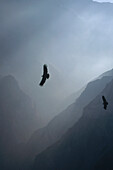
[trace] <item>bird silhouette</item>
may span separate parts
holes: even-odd
[[[105,111],[107,108],[108,102],[106,100],[104,96],[102,96],[103,103]]]
[[[48,73],[47,65],[45,63],[43,66],[43,72],[42,79],[39,85],[42,86],[43,86],[46,81],[46,79],[49,79],[50,75]]]

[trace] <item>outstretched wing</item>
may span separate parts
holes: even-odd
[[[44,82],[45,84],[46,78],[44,77],[42,77],[42,79],[39,85],[42,86],[43,86]]]
[[[44,64],[43,69],[43,75],[44,75],[48,73],[47,67],[48,66]]]
[[[102,96],[103,102],[106,102],[106,100],[104,96]]]

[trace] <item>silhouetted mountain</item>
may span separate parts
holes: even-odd
[[[9,75],[10,76],[3,77],[0,82],[0,161],[4,164],[3,165],[2,170],[4,166],[4,168],[14,160],[10,160],[14,155],[14,157],[17,156],[17,149],[20,153],[19,149],[22,148],[21,145],[21,144],[27,141],[31,134],[37,127],[37,120],[35,110],[35,108],[33,108],[32,103],[30,99],[20,88],[17,82],[14,77]],[[1,158],[2,159],[4,160],[1,161]]]
[[[100,159],[98,160],[95,166],[95,169],[93,170],[102,170],[100,169],[105,170],[113,170],[113,146],[112,148],[108,149],[110,150],[104,151],[103,152]]]
[[[112,69],[108,71],[107,71],[99,76],[98,78],[101,78],[105,76],[112,76],[113,78],[113,69]]]
[[[78,170],[82,170],[86,169],[89,170],[93,170],[98,167],[99,170],[102,169],[110,170],[113,169],[113,164],[111,160],[110,159],[113,153],[112,151],[113,145],[113,112],[113,79],[98,96],[93,100],[84,108],[83,115],[77,123],[63,136],[61,140],[43,152],[37,156],[35,162],[33,170],[37,169],[40,170],[73,170],[77,169]],[[104,110],[102,104],[102,100],[101,98],[104,94],[109,102],[109,106],[107,110]],[[104,166],[105,164],[106,168]]]
[[[85,90],[86,86],[84,86],[84,87],[74,93],[73,93],[64,100],[63,103],[60,104],[62,104],[64,109],[62,111],[64,110],[73,103],[77,102],[76,101],[84,90]],[[60,113],[60,112],[59,111],[59,113]]]
[[[50,146],[60,139],[62,136],[62,135],[66,133],[68,129],[72,127],[79,119],[82,115],[83,108],[100,93],[104,88],[106,84],[110,81],[111,81],[112,77],[104,77],[101,79],[99,79],[89,83],[86,88],[80,96],[76,101],[76,102],[71,105],[65,110],[57,116],[45,127],[36,131],[32,136],[28,144],[28,150],[29,154],[33,156],[41,152],[49,146]]]
[[[75,102],[76,102],[77,99],[85,89],[87,87],[85,86],[76,92],[67,97],[67,99],[63,102],[65,103],[61,103],[64,105],[64,108],[68,108],[66,107],[70,105]],[[112,80],[113,74],[113,69],[110,70],[105,72],[95,79],[92,81],[100,79],[107,76],[108,78],[110,76]]]

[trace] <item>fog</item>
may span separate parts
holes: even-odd
[[[32,99],[35,103],[39,114],[40,114],[40,119],[47,119],[47,121],[63,109],[62,103],[69,96],[74,93],[102,73],[112,68],[113,66],[113,36],[113,26],[112,11],[110,10],[113,5],[107,3],[104,6],[97,2],[91,2],[91,5],[84,5],[89,0],[81,1],[52,1],[51,0],[45,1],[19,1],[13,0],[9,1],[5,0],[0,2],[0,20],[1,24],[0,31],[0,74],[4,75],[13,74],[18,81],[20,86]],[[50,74],[50,80],[47,81],[44,87],[40,87],[39,84],[41,77],[43,64],[47,64]],[[96,3],[98,8],[96,10]]]
[[[102,3],[105,2],[113,3],[113,0],[92,0],[94,1]]]

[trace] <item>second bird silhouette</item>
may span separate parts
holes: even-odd
[[[104,96],[102,96],[103,103],[105,111],[107,108],[108,102],[106,100]]]

